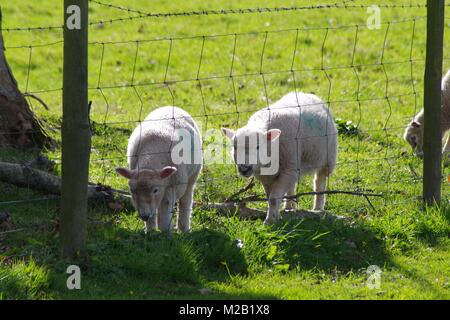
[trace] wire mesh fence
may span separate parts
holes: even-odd
[[[422,161],[412,153],[402,136],[406,126],[423,105],[423,77],[425,64],[426,14],[424,1],[389,2],[372,5],[365,1],[325,1],[321,4],[304,1],[299,6],[188,10],[157,12],[90,0],[90,5],[96,17],[90,21],[89,64],[89,89],[92,142],[90,166],[90,182],[120,190],[127,190],[127,182],[116,175],[115,168],[126,166],[127,141],[134,128],[143,122],[148,113],[160,106],[178,106],[187,111],[201,128],[203,151],[206,155],[195,195],[196,202],[203,204],[222,202],[236,195],[233,200],[253,203],[262,207],[266,197],[260,184],[246,189],[247,181],[237,174],[220,128],[225,127],[236,129],[243,126],[254,112],[271,105],[289,92],[312,92],[324,101],[333,113],[338,131],[339,145],[336,171],[329,177],[327,210],[341,215],[364,214],[367,210],[398,206],[418,206],[422,193]],[[62,81],[63,25],[24,27],[3,27],[7,58],[23,92],[34,110],[54,137],[60,142]],[[8,192],[5,185],[0,205],[7,208],[14,205],[32,205],[37,201],[58,199],[57,195],[45,196],[31,188],[18,189]],[[303,177],[296,190],[300,208],[311,208],[312,183],[308,177]],[[60,174],[61,149],[46,151],[53,173]],[[19,155],[9,148],[4,154],[4,161],[13,162]],[[333,9],[343,13],[340,21],[325,18]],[[447,200],[450,193],[445,173],[442,182],[443,195]],[[50,107],[48,112],[31,95],[37,96]],[[27,160],[20,159],[27,167],[35,159],[32,153]],[[379,9],[380,22],[373,19]],[[444,66],[448,66],[448,58],[444,58]],[[108,13],[108,18],[97,18]],[[444,174],[448,164],[444,161]],[[5,135],[15,132],[1,132]]]

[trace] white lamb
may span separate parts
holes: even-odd
[[[289,93],[276,103],[253,114],[245,127],[239,129],[235,132],[222,127],[223,134],[234,144],[234,157],[240,174],[245,177],[253,175],[262,183],[268,200],[268,209],[265,223],[270,224],[279,218],[279,210],[281,202],[285,195],[293,197],[296,193],[296,186],[300,177],[306,174],[314,173],[314,192],[320,193],[326,190],[327,177],[332,173],[336,165],[337,149],[337,132],[333,118],[326,104],[319,98],[313,94],[301,93]],[[267,139],[270,148],[279,142],[279,165],[277,171],[269,175],[261,173],[268,166],[261,162],[259,147]],[[324,193],[315,195],[313,210],[324,211],[325,197]],[[296,206],[296,201],[291,199],[286,201],[286,210],[294,210]],[[257,161],[253,164],[248,160],[254,152],[258,153]],[[237,161],[240,152],[245,152],[245,163]],[[242,141],[246,141],[244,147],[240,145]],[[259,141],[254,144],[250,141]]]
[[[180,108],[169,106],[159,108],[150,113],[147,117],[133,132],[129,140],[127,153],[129,169],[125,168],[116,168],[117,173],[128,179],[133,202],[141,219],[145,221],[146,230],[155,229],[157,224],[161,231],[170,231],[174,206],[178,201],[178,230],[187,233],[190,229],[190,218],[192,207],[193,192],[202,167],[201,135],[195,122],[189,114]],[[187,132],[190,137],[191,148],[183,151],[191,154],[191,161],[179,163],[173,159],[173,151],[177,144],[180,132]]]
[[[413,119],[408,125],[405,131],[404,135],[404,139],[410,144],[412,148],[419,156],[423,156],[423,138],[424,132],[423,128],[424,118],[424,110],[422,109]],[[445,133],[450,130],[450,69],[446,74],[442,80],[442,92],[441,121],[442,137],[444,137]],[[442,153],[450,152],[450,136],[449,134],[442,150]]]

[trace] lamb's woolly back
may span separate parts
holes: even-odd
[[[331,113],[327,106],[320,98],[313,94],[298,92],[291,92],[284,96],[279,100],[273,104],[257,112],[249,118],[248,126],[264,130],[275,128],[280,129],[285,133],[281,135],[281,139],[302,135],[303,137],[314,136],[335,135],[337,132]]]
[[[317,106],[322,107],[324,106],[324,102],[314,94],[301,92],[290,92],[284,96],[279,100],[273,104],[270,108],[296,107],[297,106],[308,107],[312,107]]]
[[[150,135],[164,136],[171,138],[175,129],[186,128],[191,129],[194,131],[198,132],[198,128],[190,115],[185,111],[177,107],[171,106],[167,106],[156,109],[148,115],[142,123],[137,127],[133,133],[139,134],[139,136],[144,137]]]
[[[159,166],[170,165],[170,157],[172,149],[176,143],[172,141],[177,129],[187,130],[197,140],[196,143],[201,145],[200,131],[190,115],[185,111],[177,107],[171,106],[167,106],[156,109],[147,116],[138,126],[133,132],[129,140],[127,153],[128,155],[128,161],[131,168],[135,167],[138,160],[141,162],[147,162],[151,161],[154,165]]]

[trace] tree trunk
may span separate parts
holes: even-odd
[[[46,133],[41,124],[31,110],[27,101],[24,96],[19,90],[16,81],[6,60],[4,44],[1,29],[2,18],[0,10],[0,147],[12,147],[22,149],[27,149],[35,147],[41,148],[48,147],[53,147],[56,143]]]

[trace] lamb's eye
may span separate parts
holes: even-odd
[[[256,148],[256,150],[259,150],[259,144]]]
[[[159,189],[158,188],[154,188],[153,190],[153,194],[157,194],[159,191]]]

